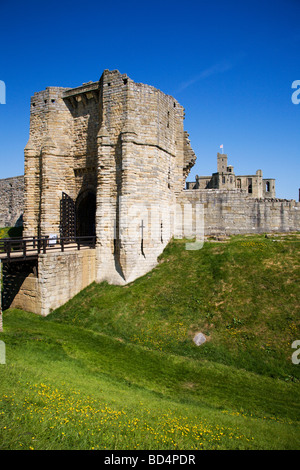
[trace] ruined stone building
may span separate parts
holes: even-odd
[[[196,182],[186,182],[186,189],[218,189],[227,190],[240,189],[247,193],[248,196],[259,198],[275,198],[275,179],[271,178],[263,178],[262,170],[257,170],[255,175],[235,175],[233,166],[227,164],[227,154],[217,153],[217,172],[212,174],[211,176],[200,176],[196,175]]]
[[[156,265],[157,259],[171,238],[187,236],[182,227],[189,212],[189,236],[197,237],[196,212],[184,211],[200,204],[205,235],[300,230],[300,203],[275,198],[274,180],[263,180],[261,170],[250,176],[236,176],[227,162],[227,155],[218,154],[218,171],[210,177],[200,177],[193,183],[186,184],[186,179],[196,159],[184,126],[184,109],[176,99],[148,85],[137,83],[118,71],[105,70],[99,81],[86,83],[76,88],[49,87],[34,94],[31,100],[29,139],[24,151],[25,155],[23,237],[49,237],[54,240],[74,240],[78,237],[96,236],[96,244],[94,249],[41,253],[23,269],[19,288],[9,304],[44,315],[65,302],[93,281],[123,285],[145,274]],[[15,271],[6,262],[2,267],[7,279],[11,279]]]

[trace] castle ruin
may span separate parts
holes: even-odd
[[[227,160],[227,154],[219,153],[217,155],[217,172],[212,174],[211,176],[200,176],[196,175],[196,182],[186,182],[186,189],[218,189],[229,190],[240,189],[248,195],[248,196],[258,198],[275,198],[275,178],[263,178],[262,170],[257,170],[255,175],[235,175],[234,170],[232,165],[228,165]]]
[[[263,179],[261,170],[250,176],[235,176],[232,167],[227,165],[227,154],[218,154],[218,171],[210,177],[197,177],[195,182],[186,184],[186,179],[196,159],[184,126],[184,109],[176,99],[148,85],[137,83],[118,71],[105,70],[99,81],[86,83],[76,88],[49,87],[31,97],[30,134],[25,153],[23,237],[49,237],[54,240],[93,236],[97,243],[91,249],[66,252],[55,251],[39,253],[22,272],[19,289],[10,305],[44,315],[61,305],[90,283],[106,281],[113,284],[123,285],[145,274],[155,266],[160,255],[172,236],[183,237],[182,221],[173,217],[176,208],[203,206],[204,235],[244,233],[260,233],[274,231],[294,231],[300,228],[300,204],[293,201],[275,199],[275,184],[273,179]],[[189,228],[189,236],[197,236],[196,212],[192,212]],[[13,270],[3,261],[4,270],[8,279],[13,276]],[[147,215],[151,208],[151,218]]]

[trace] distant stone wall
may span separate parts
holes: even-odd
[[[264,199],[249,197],[241,190],[200,190],[185,190],[178,197],[177,202],[181,205],[188,203],[194,205],[197,203],[202,203],[204,208],[204,235],[257,233],[300,231],[300,203],[293,200],[275,199]]]
[[[22,225],[22,221],[24,204],[24,176],[15,177],[3,179],[0,180],[0,227],[11,227],[18,226]]]

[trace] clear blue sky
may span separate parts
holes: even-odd
[[[216,155],[222,143],[236,174],[251,174],[262,168],[264,177],[277,178],[277,197],[298,199],[298,189],[300,185],[300,105],[292,104],[292,82],[300,79],[300,0],[231,0],[217,1],[187,0],[183,1],[155,0],[148,2],[126,0],[102,1],[16,1],[12,2],[0,0],[0,35],[1,45],[0,78],[6,85],[6,105],[0,104],[0,178],[23,174],[23,150],[29,136],[30,96],[48,86],[75,87],[85,82],[98,80],[104,69],[117,69],[135,81],[152,85],[173,96],[186,108],[185,128],[189,133],[192,146],[197,156],[197,162],[188,179],[193,180],[195,175],[209,175],[216,170]]]

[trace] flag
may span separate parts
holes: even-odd
[[[220,148],[224,149],[223,148],[223,144],[219,146],[221,147]]]

